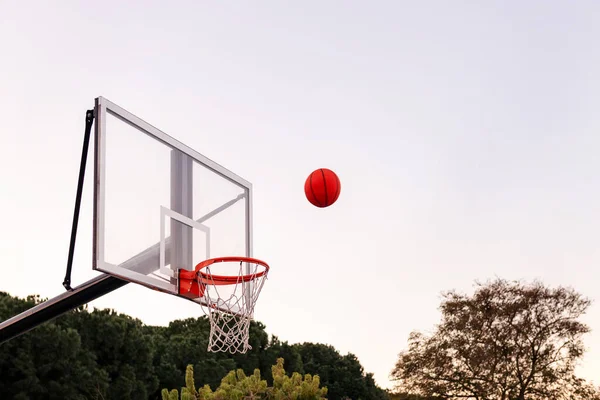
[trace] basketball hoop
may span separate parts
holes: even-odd
[[[253,314],[255,304],[266,279],[270,267],[263,261],[252,258],[235,256],[209,259],[198,264],[193,271],[179,270],[179,294],[189,298],[203,298],[206,307],[202,307],[210,322],[211,327],[208,347],[208,351],[215,352],[246,353],[251,347],[249,343],[249,329]],[[229,275],[213,274],[212,269],[222,268],[225,263],[230,268],[239,262]]]

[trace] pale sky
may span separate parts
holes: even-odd
[[[92,108],[95,97],[103,95],[254,184],[254,255],[270,263],[272,269],[256,310],[256,318],[266,324],[268,332],[292,343],[308,341],[332,344],[342,353],[353,352],[381,386],[390,387],[388,376],[412,329],[431,330],[439,320],[440,292],[452,289],[471,290],[473,281],[493,278],[540,279],[548,285],[568,285],[597,301],[600,258],[600,184],[596,181],[600,168],[600,112],[600,3],[593,1],[445,1],[214,2],[200,1],[56,2],[0,0],[0,205],[4,211],[0,233],[1,270],[0,289],[21,297],[35,292],[49,298],[62,293],[86,109]],[[168,324],[172,319],[203,315],[201,310],[189,302],[131,284],[92,303],[94,307],[111,307],[152,324]],[[88,167],[73,278],[75,286],[92,277],[92,165]],[[324,210],[311,206],[304,197],[303,186],[308,173],[321,166],[337,171],[343,187],[337,204]],[[600,308],[596,302],[584,319],[594,331],[585,340],[589,350],[580,369],[582,377],[597,378],[600,372]]]

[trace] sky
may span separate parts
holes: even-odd
[[[471,293],[474,282],[496,278],[540,280],[551,286],[567,285],[596,301],[583,319],[592,329],[585,342],[588,350],[579,370],[580,376],[600,382],[600,309],[598,305],[600,210],[599,160],[600,96],[600,3],[593,1],[419,1],[237,2],[171,1],[40,2],[0,0],[0,206],[4,211],[0,233],[0,290],[19,296],[36,293],[48,298],[62,293],[86,111],[98,96],[104,96],[252,183],[254,190],[254,255],[268,262],[272,268],[256,309],[256,318],[266,325],[267,332],[291,343],[310,341],[331,344],[344,354],[351,351],[382,387],[391,387],[389,375],[412,330],[431,332],[440,319],[441,292],[454,289]],[[200,308],[189,302],[132,284],[90,303],[94,307],[110,307],[151,324],[167,325],[173,319],[204,315]],[[74,285],[98,275],[92,268],[92,168],[88,166],[73,274]],[[343,185],[337,204],[323,210],[308,204],[302,189],[309,173],[321,166],[335,170]]]

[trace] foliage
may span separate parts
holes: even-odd
[[[269,387],[266,380],[263,380],[259,369],[255,369],[253,375],[247,376],[242,369],[231,371],[223,378],[219,387],[213,392],[209,385],[206,385],[199,390],[195,388],[193,366],[189,364],[186,371],[186,386],[181,389],[181,400],[260,400],[264,399],[281,400],[318,400],[325,399],[327,388],[321,388],[319,377],[308,374],[303,376],[297,372],[293,373],[291,377],[287,376],[283,366],[284,362],[283,358],[279,358],[276,364],[272,366],[273,386]],[[163,400],[179,400],[179,394],[176,389],[171,390],[163,389],[162,394]]]
[[[266,333],[264,325],[258,322],[251,323],[250,340],[253,349],[244,354],[207,353],[209,323],[205,317],[174,321],[166,327],[147,326],[138,320],[111,310],[89,310],[85,307],[81,307],[5,343],[0,346],[0,397],[14,399],[103,399],[160,399],[162,387],[178,387],[191,378],[186,375],[186,367],[192,364],[192,377],[198,385],[216,391],[222,384],[222,378],[233,370],[241,370],[252,377],[256,369],[269,386],[273,386],[275,380],[273,366],[282,357],[288,371],[320,376],[322,386],[333,385],[333,390],[328,393],[328,399],[381,400],[386,399],[385,392],[376,385],[371,374],[366,373],[354,355],[341,355],[331,346],[308,343],[292,345]],[[0,292],[0,322],[43,301],[34,295],[22,300]]]
[[[582,338],[590,329],[578,320],[590,305],[590,301],[572,290],[565,288],[547,288],[540,283],[526,284],[505,281],[500,279],[486,284],[478,284],[472,296],[452,292],[446,293],[441,307],[442,321],[431,337],[415,331],[410,336],[408,350],[401,353],[392,375],[397,381],[400,389],[429,396],[438,396],[448,399],[523,400],[562,399],[582,399],[589,400],[598,398],[598,391],[573,375],[576,363],[583,356],[584,348]]]
[[[434,397],[424,396],[402,392],[396,392],[394,393],[388,393],[389,399],[392,400],[444,400],[440,397]]]
[[[298,372],[294,372],[291,378],[286,375],[283,365],[283,359],[279,358],[276,365],[272,366],[273,388],[269,397],[278,400],[296,399],[303,400],[315,400],[324,399],[327,394],[327,388],[320,388],[320,379],[318,375],[312,376],[309,374],[305,374],[304,377]]]
[[[90,399],[105,398],[109,385],[109,375],[98,365],[94,352],[85,346],[76,330],[59,324],[45,324],[26,334],[0,345],[0,391],[2,398],[19,400],[32,399]],[[0,293],[0,319],[4,320],[11,315],[22,311],[42,301],[37,297],[31,296],[24,300],[17,300],[4,293]]]
[[[144,332],[143,325],[140,321],[123,314],[119,314],[111,310],[97,310],[91,313],[83,309],[70,313],[67,317],[58,319],[56,323],[75,329],[79,334],[84,346],[94,353],[97,362],[109,376],[110,384],[107,394],[108,398],[146,399],[159,388],[159,382],[156,376],[153,364],[154,348],[152,337]]]
[[[354,399],[376,399],[385,400],[388,398],[386,392],[376,386],[373,376],[371,373],[365,374],[361,365],[356,356],[350,353],[343,356],[331,346],[320,344],[304,343],[296,347],[302,359],[305,372],[314,375],[319,375],[324,386],[328,387],[328,398],[332,400],[339,400],[347,398]]]

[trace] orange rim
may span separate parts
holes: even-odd
[[[270,269],[269,265],[265,262],[258,259],[247,257],[229,256],[231,257],[224,257],[209,259],[202,262],[196,265],[195,270],[197,274],[201,279],[203,283],[208,284],[226,285],[252,281],[265,275]],[[246,262],[256,264],[264,267],[265,269],[259,273],[236,276],[228,276],[209,274],[206,273],[202,270],[210,266],[221,262]]]

